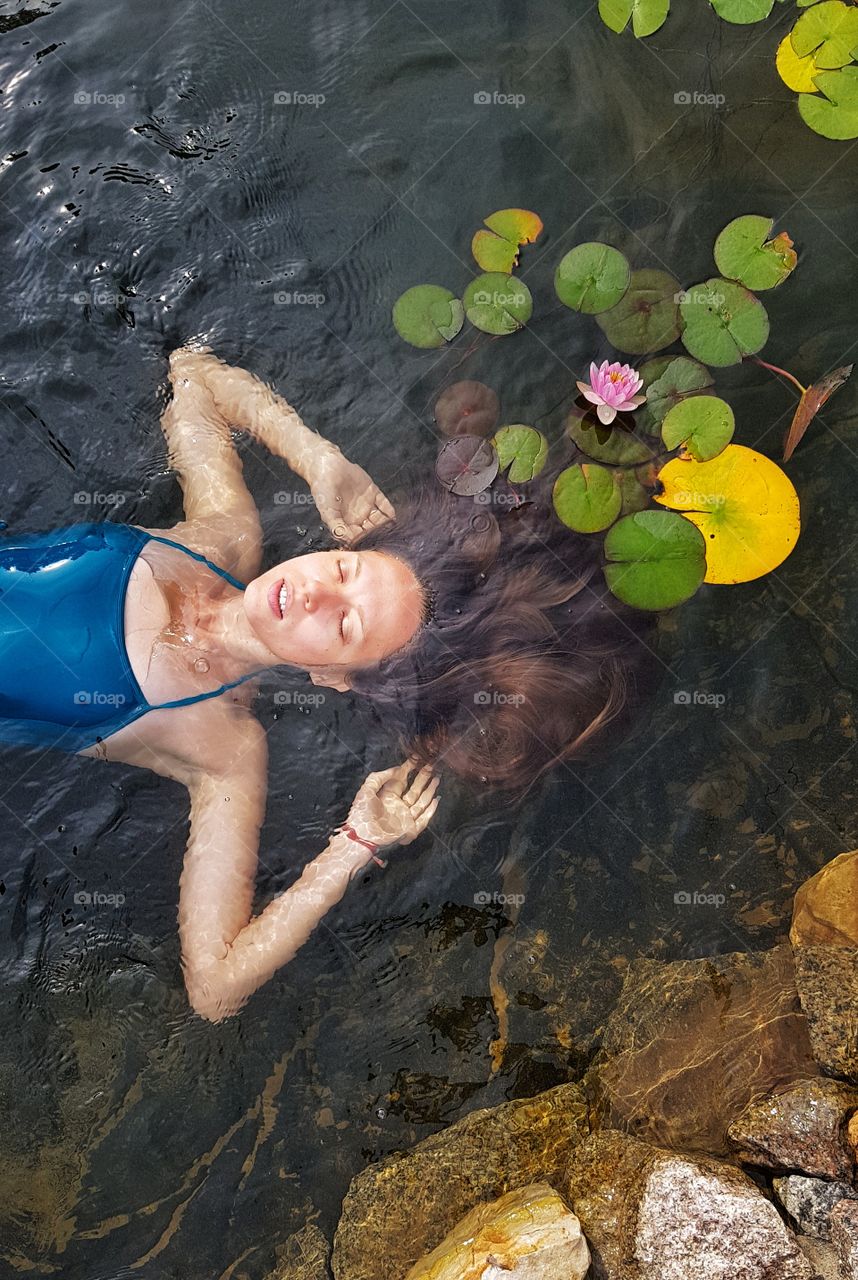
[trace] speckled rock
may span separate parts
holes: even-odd
[[[268,1280],[329,1280],[330,1273],[328,1268],[329,1244],[325,1237],[316,1224],[309,1223],[293,1234],[282,1246],[276,1248],[277,1266]]]
[[[830,1240],[830,1216],[835,1206],[843,1199],[858,1199],[858,1195],[850,1185],[840,1181],[826,1181],[816,1178],[794,1174],[774,1179],[774,1188],[778,1199],[801,1233],[823,1240]]]
[[[791,949],[786,944],[764,953],[738,953],[697,960],[662,963],[641,958],[630,967],[619,1001],[606,1026],[602,1048],[588,1077],[604,1114],[603,1126],[621,1129],[649,1141],[689,1151],[723,1153],[727,1150],[726,1130],[749,1102],[782,1086],[817,1073],[795,987]]]
[[[798,1235],[796,1241],[804,1254],[810,1262],[818,1280],[844,1280],[840,1265],[840,1260],[838,1252],[834,1245],[829,1242],[824,1242],[810,1237]]]
[[[368,1167],[353,1180],[347,1193],[334,1242],[332,1267],[336,1280],[400,1280],[417,1260],[434,1249],[469,1210],[479,1203],[540,1180],[558,1187],[572,1151],[589,1133],[587,1104],[580,1088],[573,1083],[553,1088],[531,1099],[519,1100],[471,1113],[452,1126],[420,1142],[408,1152],[396,1154]]]
[[[856,1280],[858,1276],[858,1202],[843,1199],[832,1211],[830,1222],[832,1241],[838,1251],[843,1280]]]
[[[801,886],[795,896],[790,939],[795,946],[838,945],[858,947],[858,849],[840,855],[829,862],[815,875]]]
[[[407,1274],[406,1280],[507,1280],[558,1280],[583,1280],[590,1266],[590,1254],[578,1220],[558,1194],[547,1183],[537,1183],[508,1193],[494,1201],[476,1206],[430,1255],[419,1261]]]
[[[854,1154],[847,1141],[847,1124],[858,1106],[858,1091],[850,1086],[824,1077],[816,1077],[795,1084],[786,1090],[751,1104],[729,1127],[728,1138],[731,1147],[743,1162],[781,1171],[798,1170],[817,1177],[849,1180],[852,1176]]]
[[[825,1074],[858,1084],[858,948],[839,946],[801,946],[794,948],[796,981],[815,1059]]]
[[[742,1171],[710,1158],[691,1158],[645,1144],[615,1131],[592,1134],[571,1156],[566,1194],[583,1227],[593,1257],[592,1280],[745,1280],[812,1280],[815,1272],[773,1205]]]

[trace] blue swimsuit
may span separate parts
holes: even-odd
[[[155,540],[176,547],[206,565],[242,591],[246,586],[203,556],[167,538],[152,535],[132,525],[104,522],[75,524],[46,533],[0,535],[0,742],[26,746],[53,746],[73,752],[87,748],[155,708],[185,706],[217,695],[251,677],[246,676],[206,693],[161,704],[148,703],[131,668],[125,643],[124,610],[127,586],[134,563],[148,541]]]

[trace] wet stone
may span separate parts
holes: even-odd
[[[795,896],[790,938],[794,946],[835,945],[858,947],[858,849],[842,854],[830,861],[814,876],[801,886]]]
[[[731,1125],[727,1133],[730,1146],[743,1162],[781,1171],[800,1170],[806,1174],[829,1179],[851,1179],[854,1159],[846,1137],[848,1121],[858,1106],[858,1089],[820,1076],[796,1084],[784,1091],[751,1104]]]
[[[774,1188],[778,1199],[801,1233],[823,1240],[830,1240],[830,1216],[834,1208],[842,1199],[858,1199],[858,1194],[846,1182],[827,1182],[816,1178],[799,1175],[789,1175],[774,1179]]]
[[[798,1245],[813,1267],[815,1276],[820,1280],[843,1280],[838,1252],[833,1244],[805,1236],[800,1235],[796,1237]]]
[[[843,1199],[832,1211],[830,1222],[831,1238],[838,1252],[842,1276],[846,1280],[854,1280],[858,1275],[858,1202]]]
[[[330,1273],[328,1268],[329,1246],[325,1237],[316,1224],[308,1223],[290,1236],[284,1244],[276,1248],[277,1265],[267,1280],[329,1280]]]
[[[858,1085],[858,948],[841,946],[802,946],[795,948],[796,981],[807,1024],[814,1057],[825,1074]]]
[[[401,1280],[413,1264],[432,1251],[475,1205],[540,1180],[557,1186],[573,1149],[588,1133],[588,1108],[582,1092],[576,1084],[565,1084],[534,1097],[472,1112],[450,1127],[430,1136],[406,1152],[388,1157],[359,1173],[348,1188],[334,1242],[333,1271],[336,1280]]]

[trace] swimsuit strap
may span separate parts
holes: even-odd
[[[246,584],[239,581],[232,575],[201,554],[194,551],[178,542],[159,535],[147,534],[147,540],[154,540],[177,548],[198,561],[205,564],[223,578],[228,581],[239,590],[246,591]]]

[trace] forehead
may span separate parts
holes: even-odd
[[[356,599],[363,612],[366,630],[361,646],[361,659],[368,662],[378,661],[405,645],[417,631],[423,616],[424,602],[422,589],[410,567],[395,557],[379,551],[357,552],[361,568],[360,573],[355,583]]]

